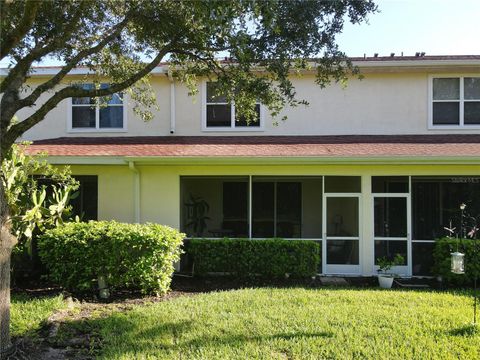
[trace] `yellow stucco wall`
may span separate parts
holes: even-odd
[[[295,165],[255,165],[227,166],[221,165],[203,166],[185,165],[181,166],[173,165],[145,165],[137,164],[136,166],[140,173],[140,222],[157,222],[178,228],[180,224],[180,177],[196,175],[262,175],[281,176],[356,175],[362,178],[361,210],[360,243],[361,273],[365,275],[373,274],[373,210],[371,188],[371,175],[446,175],[455,176],[480,174],[480,165]],[[113,219],[126,222],[135,222],[134,173],[127,166],[107,165],[98,166],[82,165],[76,165],[71,167],[73,175],[97,175],[99,191],[98,206],[98,215],[101,220]],[[323,215],[319,214],[319,222]]]

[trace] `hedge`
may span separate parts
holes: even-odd
[[[172,228],[156,224],[132,224],[118,223],[114,221],[106,222],[96,222],[92,221],[87,223],[69,223],[55,229],[49,230],[39,238],[38,245],[40,258],[45,265],[51,279],[67,289],[75,291],[93,290],[98,288],[97,282],[98,276],[105,276],[109,289],[122,288],[140,289],[143,293],[165,293],[169,288],[174,269],[173,263],[179,259],[181,252],[180,246],[185,235]]]
[[[307,277],[317,274],[320,262],[320,247],[317,242],[308,240],[288,240],[278,239],[258,240],[236,239],[223,238],[225,239],[191,239],[185,252],[194,258],[194,274],[202,276],[211,273],[225,273],[239,277],[246,277],[255,276],[276,278],[283,277],[287,274],[293,277]]]
[[[476,275],[480,280],[480,240],[443,238],[436,241],[434,251],[434,273],[442,278],[447,284],[454,285],[464,285],[473,283],[474,276]],[[465,254],[465,274],[455,274],[451,272],[451,253],[457,251],[461,252]],[[475,252],[475,244],[477,249]]]

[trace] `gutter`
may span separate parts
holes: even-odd
[[[128,161],[129,168],[134,174],[134,182],[133,187],[134,187],[133,191],[134,195],[134,219],[136,223],[140,223],[141,216],[140,197],[141,193],[140,174],[139,170],[135,167],[135,162],[133,161]]]
[[[136,163],[155,165],[250,165],[258,164],[265,165],[395,165],[413,165],[418,164],[423,165],[427,164],[448,165],[480,165],[480,156],[410,156],[342,157],[312,156],[296,157],[266,156],[259,157],[241,156],[139,156],[48,156],[49,163],[56,165],[124,165],[126,161],[132,171],[138,171],[135,166]]]
[[[174,134],[176,129],[176,109],[175,88],[175,84],[173,76],[171,71],[169,70],[167,74],[168,78],[170,82],[170,134]]]

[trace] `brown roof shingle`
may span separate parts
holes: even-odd
[[[357,136],[204,136],[128,137],[69,137],[35,141],[29,148],[29,153],[47,152],[51,156],[93,157],[97,156],[166,157],[367,157],[423,156],[442,157],[480,157],[480,135],[359,135]]]

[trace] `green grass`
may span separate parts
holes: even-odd
[[[393,291],[342,289],[284,289],[262,288],[205,294],[189,297],[183,297],[151,305],[138,307],[126,313],[117,312],[88,321],[87,325],[98,332],[102,338],[102,347],[98,353],[100,358],[107,359],[480,359],[480,332],[472,328],[472,299],[464,293],[447,293],[424,291]]]
[[[53,312],[62,308],[65,306],[62,296],[35,298],[30,298],[25,295],[17,295],[12,295],[11,304],[11,336],[35,336],[36,332],[41,326],[42,322],[46,321]]]

